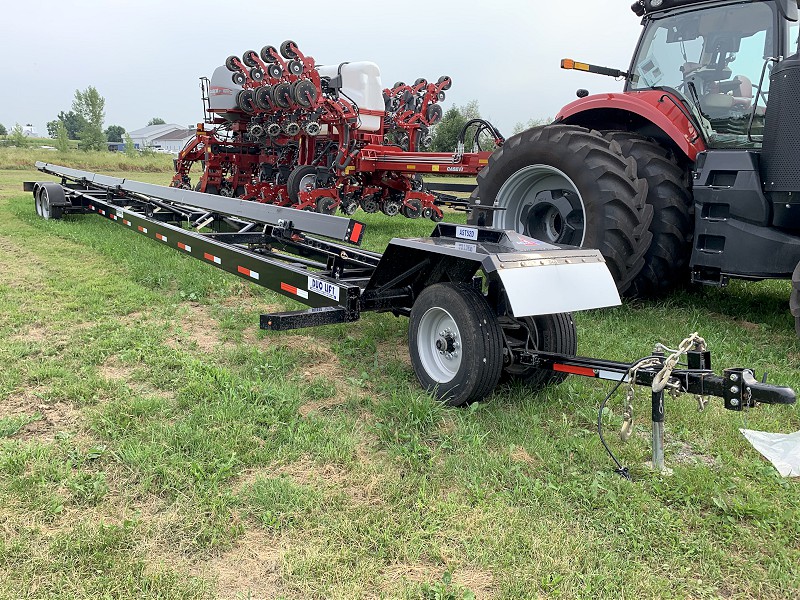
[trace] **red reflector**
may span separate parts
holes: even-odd
[[[297,293],[297,288],[295,287],[282,282],[280,286],[282,290],[296,295]]]
[[[363,230],[363,225],[360,223],[354,223],[353,229],[350,238],[351,242],[357,243],[360,239],[361,234]]]
[[[559,364],[554,364],[553,369],[554,371],[578,375],[590,377],[596,377],[597,375],[594,370],[590,368],[574,366]]]

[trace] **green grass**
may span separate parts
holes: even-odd
[[[87,151],[72,149],[62,153],[52,149],[44,149],[32,144],[29,148],[0,147],[0,170],[29,170],[36,161],[47,162],[75,168],[97,172],[116,171],[159,173],[173,173],[172,155],[158,154],[129,156],[121,152],[95,151]],[[54,140],[49,140],[51,147]]]
[[[795,597],[800,586],[800,485],[781,478],[740,436],[738,427],[788,432],[800,429],[800,415],[795,407],[762,407],[745,414],[726,413],[716,400],[701,414],[692,398],[668,399],[666,458],[672,477],[649,472],[648,391],[636,395],[637,432],[625,446],[612,433],[620,425],[621,396],[611,403],[609,441],[636,478],[632,483],[616,477],[594,431],[597,406],[609,388],[601,383],[574,378],[534,395],[521,388],[502,386],[485,402],[460,410],[445,408],[419,390],[406,359],[406,321],[372,313],[358,323],[283,334],[257,331],[259,313],[298,305],[93,217],[72,217],[59,222],[37,220],[30,197],[18,190],[37,172],[0,170],[0,524],[0,598],[385,598]],[[800,348],[789,311],[787,282],[735,284],[726,289],[685,290],[667,299],[577,315],[580,354],[627,360],[647,354],[656,340],[673,345],[696,329],[709,341],[717,366],[753,366],[776,382],[800,388]],[[380,251],[392,236],[427,235],[431,223],[368,215],[367,247]],[[134,178],[166,185],[170,173],[135,173]]]

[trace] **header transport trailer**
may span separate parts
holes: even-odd
[[[693,334],[674,352],[660,345],[652,355],[631,364],[577,356],[577,333],[570,312],[619,305],[616,285],[599,251],[553,245],[511,231],[438,223],[429,238],[392,239],[383,255],[359,249],[366,225],[354,219],[121,179],[39,162],[36,169],[59,178],[61,182],[26,182],[26,189],[33,192],[36,211],[44,219],[59,219],[66,215],[94,214],[173,249],[307,305],[310,309],[261,315],[260,328],[275,331],[357,321],[364,311],[388,312],[409,318],[409,350],[414,371],[421,387],[454,407],[484,399],[502,378],[521,380],[533,389],[562,381],[571,374],[628,384],[631,398],[634,384],[652,388],[653,464],[663,468],[664,391],[722,398],[727,409],[739,411],[760,403],[791,404],[796,401],[794,390],[757,381],[751,369],[731,368],[716,376],[705,341]],[[686,366],[677,364],[685,356]]]

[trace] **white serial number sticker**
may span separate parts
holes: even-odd
[[[458,250],[464,251],[472,253],[477,253],[477,246],[473,244],[468,244],[460,242],[456,242],[454,247]]]
[[[309,291],[334,300],[338,302],[339,300],[339,286],[311,277],[308,277],[308,287]]]
[[[456,237],[462,239],[477,241],[478,239],[478,230],[474,228],[459,226],[456,229]]]
[[[121,218],[122,217],[124,216],[124,213],[122,209],[118,208],[117,210],[116,208],[116,215]]]

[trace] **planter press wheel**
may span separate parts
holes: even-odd
[[[309,191],[316,188],[316,180],[317,176],[316,167],[309,165],[300,165],[293,170],[289,175],[287,181],[287,192],[293,206],[300,202],[299,195],[300,191]]]
[[[409,324],[409,348],[413,369],[422,387],[451,406],[459,406],[482,399],[492,391],[499,381],[502,368],[502,333],[498,321],[482,294],[467,284],[439,283],[426,288],[418,297],[412,307]]]
[[[285,40],[280,46],[280,53],[284,58],[289,59],[295,59],[299,57],[291,47],[297,47],[296,43],[290,40]]]
[[[242,62],[249,67],[255,67],[259,64],[256,59],[259,55],[253,50],[249,50],[244,53],[242,58]]]

